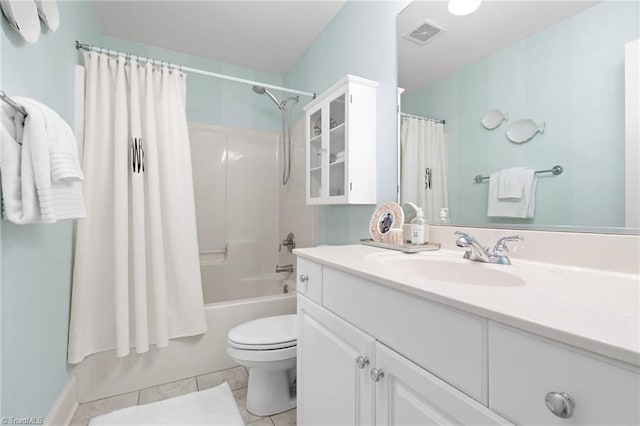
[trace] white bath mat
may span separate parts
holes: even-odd
[[[214,388],[148,404],[126,408],[93,418],[88,425],[102,425],[106,426],[125,425],[201,425],[240,426],[244,425],[234,398],[226,382]]]

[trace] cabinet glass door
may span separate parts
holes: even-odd
[[[322,195],[322,141],[322,109],[318,109],[317,111],[311,114],[309,124],[309,149],[308,153],[309,157],[309,198],[320,198]]]
[[[329,103],[329,138],[328,142],[329,162],[329,197],[345,196],[346,192],[346,170],[345,166],[346,150],[345,124],[346,120],[346,92],[342,94]]]

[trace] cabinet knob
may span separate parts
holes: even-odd
[[[574,400],[569,394],[562,392],[548,392],[545,398],[545,402],[547,406],[552,413],[558,417],[563,418],[568,418],[572,415],[575,404]]]
[[[359,367],[357,368],[363,369],[369,364],[369,360],[368,357],[358,356],[356,359],[356,365]]]
[[[309,277],[305,274],[300,274],[299,278],[301,283],[307,283],[309,281]]]
[[[378,382],[384,377],[384,373],[381,369],[373,368],[370,373],[371,375],[371,377],[374,382]]]

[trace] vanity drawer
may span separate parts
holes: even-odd
[[[486,343],[486,320],[448,308],[443,306],[331,268],[323,267],[323,303],[325,307],[427,370],[476,399],[486,404],[487,400]]]
[[[489,322],[489,380],[490,408],[520,424],[570,425],[577,424],[589,424],[612,425],[616,424],[635,425],[640,424],[640,369],[589,356],[583,351],[570,349],[563,345],[555,344],[548,340],[495,323]],[[548,392],[567,393],[576,404],[572,414],[568,419],[555,416],[546,405],[545,398]]]
[[[320,305],[322,302],[322,291],[323,269],[322,265],[310,261],[300,257],[298,257],[296,270],[297,274],[297,291]]]

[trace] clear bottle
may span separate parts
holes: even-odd
[[[441,208],[439,214],[439,218],[437,222],[438,225],[450,225],[449,213],[449,209],[447,208]]]
[[[422,208],[418,208],[416,217],[411,220],[411,244],[416,245],[420,245],[425,244],[425,223],[424,214]]]

